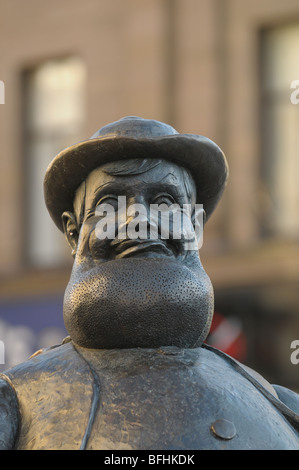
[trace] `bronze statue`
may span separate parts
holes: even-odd
[[[299,399],[297,394],[281,386],[273,386],[258,374],[221,352],[205,344],[213,313],[213,287],[201,264],[198,251],[192,242],[198,238],[194,228],[200,215],[199,225],[201,229],[212,213],[225,188],[228,172],[226,160],[218,146],[205,137],[180,134],[170,126],[160,122],[134,117],[128,117],[104,127],[90,139],[63,150],[51,163],[45,177],[45,200],[50,214],[59,229],[65,233],[74,258],[73,268],[65,294],[63,310],[65,324],[69,335],[61,344],[42,351],[0,376],[0,449],[19,449],[191,450],[202,449],[299,449]],[[179,227],[186,229],[177,234],[177,220],[186,222]],[[168,231],[162,225],[168,220]]]

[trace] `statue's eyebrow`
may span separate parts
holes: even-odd
[[[160,183],[167,179],[169,176],[174,180],[177,182],[178,180],[178,178],[174,173],[170,172],[168,173],[159,180],[156,180],[155,183]],[[142,180],[142,181],[146,182],[143,180]]]
[[[122,191],[125,186],[131,188],[132,186],[128,183],[123,183],[120,185],[119,181],[111,181],[102,184],[95,189],[94,189],[93,193],[96,195],[99,191],[101,191],[106,188],[110,188],[118,193],[120,192],[120,187]],[[164,176],[159,180],[155,180],[155,181],[151,183],[141,178],[140,181],[141,181],[146,184],[151,184],[153,187],[162,182],[168,178],[171,177],[172,180],[178,181],[178,179],[176,175],[170,172],[168,174]]]
[[[104,183],[97,187],[92,191],[92,195],[91,204],[93,206],[97,203],[98,199],[101,194],[106,195],[110,193],[115,195],[118,196],[124,195],[124,190],[125,192],[126,188],[132,189],[131,185],[127,183],[124,183],[120,184],[119,181],[109,181],[111,182]]]
[[[107,186],[115,187],[119,185],[119,182],[112,181],[101,184],[100,186],[99,186],[93,191],[95,195],[98,191],[99,191],[103,189]],[[176,181],[178,181],[178,179],[176,175],[171,172],[169,172],[159,180],[156,180],[153,184],[154,186],[154,184],[162,182],[170,176],[170,177]],[[148,182],[144,180],[141,177],[141,181],[145,182],[143,183],[148,183]]]
[[[95,195],[98,191],[99,191],[106,187],[107,186],[115,186],[115,182],[106,182],[108,183],[104,183],[99,186],[93,191]]]
[[[89,194],[88,200],[89,200],[88,207],[86,207],[86,203],[87,191],[85,191],[84,209],[84,213],[88,214],[92,212],[96,203],[97,203],[98,198],[98,194],[103,190],[108,187],[112,187],[111,188],[114,193],[115,189],[115,182],[106,182],[95,188],[94,190],[90,189]]]

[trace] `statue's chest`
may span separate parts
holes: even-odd
[[[153,450],[239,449],[299,449],[299,435],[284,417],[256,387],[225,360],[206,350],[186,350],[168,349],[163,351],[155,350],[111,350],[95,351],[79,350],[79,356],[70,346],[66,346],[62,362],[60,351],[53,352],[43,366],[29,371],[19,377],[11,376],[17,391],[22,419],[18,443],[19,449],[75,449],[132,450],[144,449]]]
[[[219,371],[217,375],[206,366],[198,367],[185,363],[153,364],[151,366],[138,368],[128,373],[102,371],[100,375],[100,393],[93,427],[86,448],[103,449],[150,449],[154,450],[189,449],[299,449],[299,438],[285,419],[265,397],[249,382],[233,372]]]

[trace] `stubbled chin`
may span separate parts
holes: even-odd
[[[65,293],[64,304],[64,319],[66,328],[75,343],[88,348],[133,348],[137,347],[152,348],[163,346],[191,347],[200,346],[208,334],[213,313],[214,302],[212,285],[199,260],[189,265],[173,260],[155,258],[141,259],[127,258],[104,263],[89,270],[74,266],[73,272]]]

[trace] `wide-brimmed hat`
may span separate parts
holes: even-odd
[[[201,135],[185,134],[180,134],[171,126],[161,122],[133,116],[129,116],[107,125],[103,127],[89,139],[71,146],[62,151],[53,159],[46,172],[44,182],[44,189],[45,201],[48,211],[57,226],[62,232],[63,228],[61,216],[66,211],[73,211],[73,204],[75,192],[91,171],[108,162],[136,158],[148,158],[165,159],[188,169],[194,179],[197,189],[197,204],[203,204],[207,220],[215,208],[222,194],[226,184],[228,175],[228,167],[225,156],[219,147],[211,140]]]

